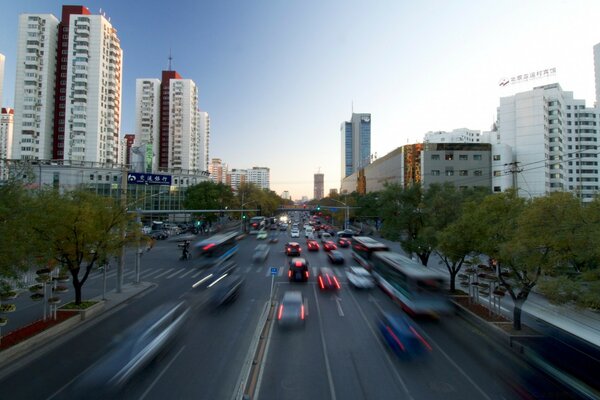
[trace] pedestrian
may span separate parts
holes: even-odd
[[[149,239],[147,251],[148,252],[154,247],[155,241],[156,241],[154,237],[150,237]]]

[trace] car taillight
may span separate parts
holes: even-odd
[[[301,319],[304,320],[305,316],[305,312],[304,305],[303,303],[301,306]]]
[[[390,326],[386,326],[387,331],[388,331],[394,340],[400,347],[400,348],[403,352],[405,349],[404,345],[402,343],[399,339],[394,333]]]
[[[319,276],[319,284],[322,290],[323,288],[324,290],[324,286],[323,281],[321,276]]]
[[[305,271],[305,275],[308,280],[309,276],[309,271],[307,271],[309,270]]]
[[[283,309],[283,304],[281,304],[279,308],[278,317],[279,321],[282,317]]]
[[[411,326],[409,328],[413,333],[422,343],[427,349],[428,351],[432,351],[432,349],[431,347],[419,333]]]
[[[292,275],[292,271],[290,270],[288,270],[288,277],[289,279]]]
[[[334,275],[334,279],[333,277],[335,284],[335,285],[337,288],[338,289],[342,288],[341,287],[336,277]]]

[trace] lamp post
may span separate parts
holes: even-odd
[[[341,201],[332,198],[328,199],[339,203],[345,206],[345,213],[344,230],[348,229],[347,228],[347,227],[349,216],[349,209],[347,204]]]
[[[249,204],[257,202],[253,200],[242,204],[241,207],[241,219],[243,231],[245,234],[246,230],[246,221],[244,217],[244,206],[248,204]]]

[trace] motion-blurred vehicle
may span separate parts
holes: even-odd
[[[256,262],[260,263],[265,261],[269,254],[270,250],[269,246],[265,244],[261,244],[257,245],[254,251],[253,257],[253,261]]]
[[[269,243],[272,244],[277,243],[279,242],[279,238],[275,235],[271,235],[269,238]]]
[[[262,240],[267,239],[268,235],[266,230],[265,229],[261,229],[257,234],[257,238],[258,240]]]
[[[111,398],[118,394],[122,387],[134,377],[136,373],[142,369],[168,347],[181,331],[190,314],[190,308],[186,302],[170,302],[162,305],[154,309],[116,337],[112,344],[103,352],[104,356],[95,363],[80,376],[67,391],[72,392],[73,396],[69,395],[65,398],[80,398],[84,392],[86,399],[102,399]]]
[[[168,238],[169,236],[167,232],[163,230],[152,230],[149,234],[150,237],[156,240],[164,240]]]
[[[424,355],[430,352],[432,348],[419,332],[416,327],[404,314],[398,313],[383,313],[378,316],[377,325],[379,330],[384,340],[392,350],[399,356],[404,358],[414,356]]]
[[[330,263],[333,264],[344,264],[345,259],[344,258],[343,254],[338,250],[332,250],[327,253],[327,255]]]
[[[337,245],[338,243],[339,247],[345,248],[350,247],[350,240],[346,238],[340,237],[342,238],[338,238]]]
[[[234,256],[237,252],[239,247],[237,239],[238,232],[230,232],[226,233],[214,235],[193,245],[191,250],[193,259],[197,261],[197,267],[202,268],[209,268],[212,266],[217,265]]]
[[[244,279],[242,275],[236,273],[228,275],[218,281],[213,285],[211,287],[207,288],[208,300],[209,305],[213,307],[218,307],[232,302],[236,300],[238,296],[244,281]]]
[[[320,246],[319,245],[317,241],[313,239],[309,239],[308,241],[307,239],[307,247],[308,251],[318,251]]]
[[[302,293],[299,291],[286,291],[283,296],[277,311],[277,319],[279,327],[284,327],[303,326],[307,315],[305,302]]]
[[[346,274],[348,281],[354,288],[359,289],[370,289],[374,287],[375,283],[372,277],[368,271],[362,267],[358,266],[351,266],[346,270]]]
[[[195,289],[209,288],[225,277],[234,273],[237,269],[237,264],[232,260],[227,260],[220,264],[211,267],[205,271],[197,282],[193,284],[192,288]]]
[[[330,234],[326,232],[322,232],[321,235],[321,241],[323,244],[328,241],[332,241],[333,239],[331,235]]]
[[[320,267],[318,274],[317,279],[319,287],[322,291],[329,290],[338,290],[342,288],[337,278],[331,269],[327,267]]]
[[[337,250],[337,247],[333,241],[330,240],[323,243],[323,250],[326,251]]]
[[[293,238],[299,238],[300,234],[298,229],[293,227],[290,233],[290,237]]]
[[[308,262],[306,259],[299,257],[292,259],[289,263],[288,278],[290,282],[307,282],[309,277]]]
[[[343,238],[350,239],[355,235],[354,231],[353,231],[349,229],[345,229],[347,230],[340,231],[336,233],[336,236],[339,238]]]
[[[287,256],[300,256],[301,254],[301,247],[299,243],[295,242],[290,242],[286,243],[285,248],[284,247]]]

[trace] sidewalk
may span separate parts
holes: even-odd
[[[540,294],[532,292],[523,306],[523,312],[567,332],[584,340],[600,349],[600,312],[596,312],[588,309],[582,309],[568,305],[556,305],[552,304]],[[439,263],[440,259],[437,255],[433,254],[429,258],[428,268],[437,270],[448,277],[448,271],[444,265]],[[509,316],[512,320],[513,304],[512,299],[507,294],[501,304],[503,314]],[[392,251],[405,254],[398,242],[393,242],[375,235],[375,239],[387,245]]]

